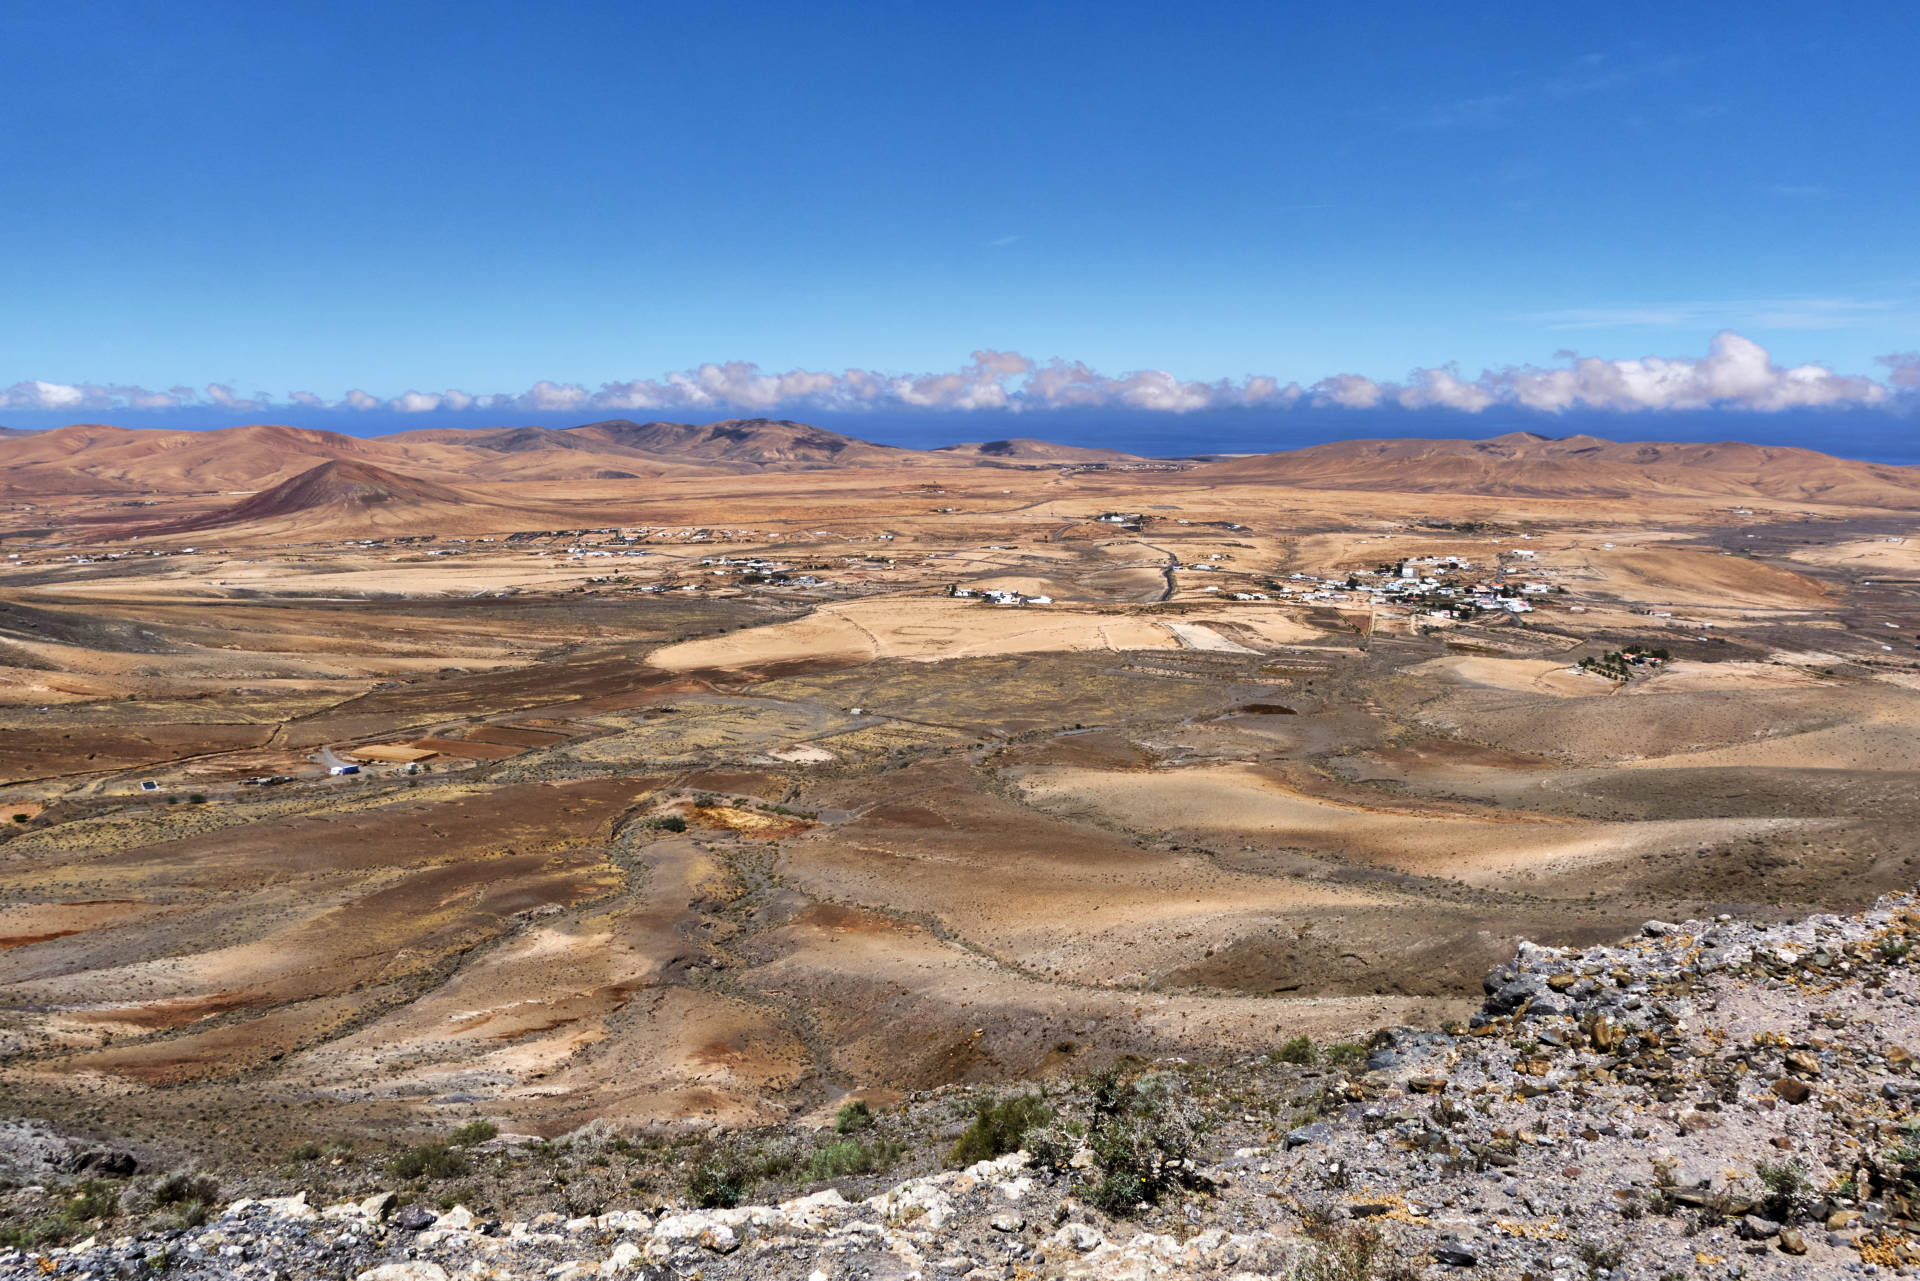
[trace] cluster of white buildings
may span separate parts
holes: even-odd
[[[1047,595],[1027,595],[1017,591],[1003,590],[978,590],[967,588],[956,587],[950,590],[950,595],[957,598],[980,598],[991,604],[1006,606],[1022,606],[1027,604],[1048,605],[1053,603],[1053,598]]]

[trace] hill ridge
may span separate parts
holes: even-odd
[[[335,517],[354,514],[379,505],[392,504],[396,507],[458,507],[481,501],[451,487],[356,460],[334,460],[320,464],[274,486],[242,498],[238,502],[186,518],[135,527],[123,532],[147,536],[190,533],[322,513]]]

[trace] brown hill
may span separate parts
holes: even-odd
[[[371,438],[279,425],[254,425],[206,431],[126,428],[88,423],[0,439],[0,495],[23,497],[96,494],[205,494],[270,487],[327,461],[360,461],[447,483],[478,481],[563,481],[611,476],[645,477],[949,461],[926,453],[877,445],[823,429],[784,420],[748,419],[704,424],[610,420],[562,430],[533,426],[477,429],[435,428]]]
[[[383,465],[406,465],[452,478],[465,474],[464,452],[440,446],[410,448],[404,443],[282,425],[260,424],[204,431],[124,428],[86,423],[0,442],[0,493],[20,495],[98,493],[201,493],[235,490],[250,491],[288,479],[325,461],[361,460]]]
[[[1920,508],[1920,469],[1842,459],[1805,449],[1738,443],[1613,442],[1584,434],[1557,439],[1521,432],[1480,441],[1407,439],[1347,441],[1208,464],[1190,473],[1194,478],[1331,489],[1565,498],[1688,496],[1735,499],[1768,499],[1901,509]]]
[[[525,477],[531,470],[549,478],[563,478],[563,474],[592,475],[596,469],[651,475],[672,474],[695,470],[718,472],[809,469],[839,466],[881,465],[927,457],[916,451],[878,445],[828,430],[787,420],[745,419],[702,424],[614,419],[560,429],[533,426],[471,429],[434,428],[381,438],[384,442],[405,447],[424,443],[465,448],[480,455],[473,463],[477,473],[492,478]]]
[[[744,465],[765,469],[806,469],[837,466],[880,465],[925,458],[921,452],[880,445],[792,420],[754,419],[725,420],[704,425],[669,422],[640,423],[616,419],[565,429],[562,435],[653,458]]]
[[[1138,456],[1111,449],[1063,445],[1031,438],[1012,438],[985,442],[963,442],[937,448],[934,453],[986,462],[1027,463],[1061,463],[1138,461]]]
[[[322,463],[279,484],[222,507],[182,519],[135,527],[122,532],[136,536],[161,536],[200,532],[241,526],[323,530],[330,535],[421,525],[440,513],[453,524],[467,525],[471,507],[488,507],[486,500],[437,483],[396,473],[363,462],[335,461]]]

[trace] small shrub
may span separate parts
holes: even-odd
[[[176,1172],[161,1179],[153,1187],[152,1198],[155,1205],[164,1207],[185,1205],[196,1201],[210,1203],[219,1198],[219,1186],[215,1180],[205,1175]]]
[[[836,1132],[842,1134],[851,1134],[869,1128],[874,1124],[875,1118],[869,1105],[863,1100],[856,1100],[839,1109],[835,1123]]]
[[[677,814],[669,814],[654,818],[649,825],[656,829],[676,833],[687,831],[687,824],[685,818]]]
[[[470,1122],[459,1127],[451,1134],[449,1141],[452,1145],[463,1146],[474,1146],[488,1141],[496,1137],[499,1132],[498,1126],[493,1122],[483,1119]]]
[[[1596,1276],[1603,1271],[1612,1274],[1621,1268],[1625,1260],[1625,1248],[1623,1244],[1615,1243],[1603,1245],[1593,1242],[1580,1242],[1575,1250],[1590,1278]]]
[[[1051,1110],[1038,1095],[1019,1095],[1007,1099],[982,1101],[978,1106],[973,1122],[962,1134],[949,1155],[949,1165],[964,1166],[996,1158],[1020,1149],[1029,1130],[1046,1123],[1052,1116]]]
[[[686,1186],[689,1198],[699,1207],[710,1209],[734,1208],[744,1202],[752,1190],[754,1174],[747,1164],[735,1155],[709,1145],[703,1145],[692,1154]]]
[[[397,1177],[405,1179],[429,1178],[434,1179],[456,1178],[466,1175],[470,1168],[465,1156],[446,1143],[436,1143],[408,1149],[388,1161],[387,1170]]]
[[[1293,1281],[1410,1281],[1418,1275],[1405,1264],[1390,1255],[1387,1244],[1377,1229],[1354,1223],[1342,1228],[1329,1228],[1320,1232],[1313,1241],[1308,1254],[1293,1270]]]
[[[198,793],[191,793],[188,798],[189,804],[204,804],[207,798],[204,794]]]
[[[1130,1214],[1149,1199],[1147,1186],[1137,1175],[1123,1170],[1108,1170],[1095,1182],[1080,1190],[1088,1203],[1106,1214],[1117,1217]]]
[[[149,1229],[162,1231],[191,1229],[204,1225],[211,1218],[212,1207],[221,1194],[217,1182],[208,1176],[185,1173],[173,1173],[159,1180],[151,1190],[151,1202],[161,1212],[148,1222]]]
[[[1338,1068],[1352,1068],[1364,1064],[1368,1056],[1366,1046],[1353,1042],[1337,1042],[1326,1047],[1322,1053],[1325,1063]]]
[[[59,1243],[75,1236],[70,1226],[57,1216],[43,1216],[23,1222],[0,1224],[0,1249],[30,1250]]]
[[[1790,1161],[1775,1164],[1761,1163],[1756,1166],[1755,1175],[1766,1191],[1760,1206],[1766,1218],[1786,1224],[1806,1215],[1810,1208],[1805,1169],[1799,1161]]]
[[[1205,1123],[1176,1078],[1158,1072],[1130,1080],[1105,1072],[1093,1081],[1094,1110],[1087,1127],[1086,1144],[1099,1177],[1081,1193],[1109,1214],[1126,1214],[1189,1182]]]
[[[824,1145],[813,1154],[808,1167],[809,1176],[815,1180],[825,1180],[872,1172],[878,1165],[877,1154],[875,1150],[855,1140],[844,1140]]]
[[[12,817],[12,821],[17,824],[24,824],[29,822],[31,816],[25,813],[15,813]]]
[[[77,1224],[112,1218],[116,1214],[118,1206],[118,1192],[99,1181],[90,1179],[83,1183],[75,1195],[62,1210],[62,1216],[68,1223]]]
[[[1277,1062],[1306,1066],[1314,1064],[1317,1058],[1316,1050],[1311,1038],[1305,1035],[1299,1035],[1284,1042],[1271,1056]]]
[[[319,1144],[312,1142],[308,1142],[298,1145],[289,1151],[288,1158],[293,1161],[300,1162],[305,1162],[317,1160],[322,1156],[322,1150]]]

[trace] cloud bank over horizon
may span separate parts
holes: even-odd
[[[1886,408],[1920,393],[1920,351],[1882,356],[1883,378],[1842,374],[1818,364],[1780,366],[1763,346],[1728,329],[1713,337],[1705,356],[1605,359],[1561,351],[1552,366],[1507,366],[1467,379],[1455,365],[1416,369],[1401,381],[1379,381],[1353,373],[1333,374],[1309,385],[1254,374],[1238,380],[1187,381],[1159,369],[1108,376],[1079,361],[1033,359],[1014,351],[979,350],[956,372],[901,375],[858,369],[769,373],[749,362],[711,363],[658,378],[604,383],[597,388],[543,380],[516,394],[410,390],[387,398],[356,388],[333,400],[306,390],[244,395],[224,384],[158,390],[119,384],[25,380],[0,389],[0,408],[34,412],[197,409],[249,412],[285,407],[322,411],[415,414],[489,412],[649,414],[682,412],[760,415],[871,410],[1007,413],[1105,409],[1179,414],[1205,410],[1314,408],[1444,410],[1473,414],[1500,407],[1542,413]]]

